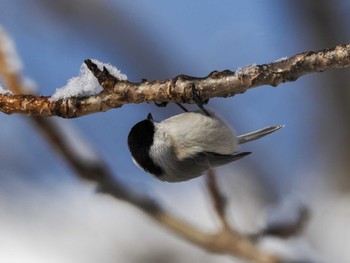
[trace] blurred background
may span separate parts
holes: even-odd
[[[131,81],[151,80],[172,78],[180,74],[203,76],[214,70],[236,69],[245,65],[267,63],[305,51],[323,49],[350,41],[350,1],[305,0],[301,1],[181,1],[45,0],[0,0],[0,23],[13,38],[24,67],[24,74],[34,80],[40,95],[51,95],[77,73],[84,59],[91,58],[110,63],[126,74]],[[267,238],[261,244],[263,248],[294,259],[312,260],[316,262],[350,262],[349,244],[350,240],[350,161],[350,119],[349,68],[304,76],[294,83],[287,83],[274,88],[267,86],[257,88],[231,98],[210,100],[209,106],[223,116],[240,134],[271,125],[284,124],[285,128],[263,139],[244,145],[241,149],[254,152],[250,157],[216,170],[218,180],[229,201],[229,218],[238,230],[245,233],[253,233],[259,230],[271,212],[282,206],[282,217],[289,217],[292,209],[285,204],[302,203],[310,208],[310,220],[301,235],[289,239]],[[95,193],[93,184],[80,181],[61,158],[55,153],[25,116],[0,114],[0,262],[69,262],[233,262],[231,257],[210,254],[175,236],[129,205]],[[213,230],[217,225],[202,178],[183,183],[170,184],[157,181],[134,166],[127,148],[126,138],[131,127],[151,112],[158,121],[182,111],[172,104],[165,108],[158,108],[151,104],[125,105],[121,108],[76,119],[58,120],[92,145],[115,173],[118,179],[134,190],[149,194],[163,204],[169,211],[204,229]]]

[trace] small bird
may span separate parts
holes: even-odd
[[[146,119],[139,122],[133,126],[128,136],[128,144],[132,157],[134,163],[139,167],[159,180],[169,182],[177,182],[186,181],[198,177],[211,168],[218,167],[240,159],[250,154],[250,152],[238,152],[238,145],[254,140],[258,139],[283,127],[283,125],[276,126],[272,126],[240,136],[236,136],[235,132],[220,118],[215,113],[206,111],[204,112],[200,111],[196,112],[186,112],[171,117],[160,122],[154,121],[152,115],[149,113]]]

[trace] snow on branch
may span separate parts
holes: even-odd
[[[59,116],[65,118],[73,118],[121,107],[125,104],[132,103],[138,103],[155,101],[160,102],[169,102],[190,103],[194,102],[191,96],[193,87],[198,91],[203,100],[218,97],[227,97],[242,93],[251,88],[266,85],[276,86],[282,83],[294,81],[304,75],[316,72],[321,72],[332,69],[346,68],[350,66],[350,44],[342,44],[335,47],[314,52],[305,52],[267,64],[246,66],[235,71],[226,70],[221,72],[213,71],[208,76],[201,78],[182,75],[167,80],[145,81],[138,83],[133,83],[118,75],[114,76],[107,67],[100,69],[94,61],[86,59],[85,64],[95,76],[102,87],[91,92],[72,92],[71,89],[75,81],[68,85],[70,89],[63,91],[59,91],[53,96],[12,95],[8,94],[0,94],[0,111],[7,114],[19,113],[28,115],[45,116]],[[81,84],[91,85],[84,79],[79,81],[76,88],[81,90]]]
[[[0,84],[0,94],[7,94],[12,95],[12,92],[9,90],[4,89]]]
[[[85,97],[89,96],[96,95],[103,91],[102,87],[99,84],[96,78],[88,68],[85,63],[81,65],[80,71],[78,76],[70,79],[64,87],[57,89],[55,93],[51,96],[50,100],[56,101],[62,99],[68,99],[71,97]],[[123,74],[116,68],[109,64],[103,63],[97,60],[91,60],[101,71],[104,68],[106,68],[110,74],[118,79],[123,80],[127,80],[127,76]]]

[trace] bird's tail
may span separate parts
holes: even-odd
[[[241,144],[255,140],[256,140],[267,135],[280,129],[284,127],[284,125],[279,125],[277,126],[272,126],[261,129],[253,132],[238,136],[238,143]]]

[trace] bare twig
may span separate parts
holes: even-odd
[[[284,82],[294,81],[304,75],[316,72],[321,72],[332,69],[346,68],[350,66],[350,44],[343,44],[335,47],[314,52],[304,52],[282,60],[267,64],[246,66],[234,72],[228,70],[220,72],[215,71],[203,78],[199,78],[181,75],[169,80],[137,83],[118,80],[106,71],[102,71],[90,60],[86,60],[85,63],[98,79],[104,90],[97,95],[86,97],[71,97],[67,99],[51,100],[49,96],[14,95],[0,94],[0,111],[9,114],[17,113],[41,116],[59,116],[65,118],[74,118],[119,107],[129,103],[138,103],[154,101],[165,102],[193,103],[191,92],[193,85],[198,91],[202,99],[206,100],[215,97],[227,97],[242,93],[251,88],[266,85],[276,86]]]
[[[214,209],[220,220],[222,225],[222,228],[229,228],[229,225],[226,216],[226,199],[224,195],[221,192],[217,183],[217,182],[214,171],[211,169],[207,171],[206,180],[208,191],[212,201]]]
[[[274,256],[261,251],[251,242],[247,239],[239,235],[229,231],[221,230],[213,234],[207,233],[189,224],[165,211],[158,203],[148,196],[142,195],[124,187],[116,178],[109,169],[106,163],[101,159],[96,159],[93,163],[88,163],[72,149],[63,136],[57,128],[57,123],[41,116],[51,116],[55,114],[47,115],[49,111],[47,106],[49,102],[46,97],[38,97],[31,95],[15,95],[7,97],[6,95],[0,95],[0,108],[11,110],[11,104],[24,112],[31,112],[35,115],[40,115],[30,119],[45,136],[47,140],[76,173],[79,178],[96,182],[98,191],[112,196],[118,199],[129,203],[135,207],[141,210],[163,226],[169,229],[186,240],[209,251],[216,253],[227,254],[262,263],[278,263],[278,259]],[[20,93],[24,91],[21,80],[21,71],[14,72],[8,69],[6,61],[6,54],[1,51],[1,34],[0,37],[0,73],[5,81],[6,87],[16,93]],[[66,100],[67,105],[66,108],[72,110],[72,108],[68,102],[72,100]],[[76,98],[77,106],[82,98]],[[82,106],[81,111],[87,110]]]

